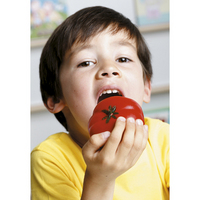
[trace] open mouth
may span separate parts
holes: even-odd
[[[110,97],[115,96],[122,96],[121,92],[115,89],[113,90],[106,90],[101,93],[98,100],[98,103],[103,100]]]

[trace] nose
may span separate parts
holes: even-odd
[[[120,77],[121,77],[121,72],[115,64],[108,63],[106,64],[104,63],[99,69],[97,73],[97,79],[105,78]]]

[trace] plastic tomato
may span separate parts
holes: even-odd
[[[98,133],[108,131],[112,131],[114,127],[116,119],[120,116],[122,116],[126,118],[132,117],[136,120],[137,119],[141,119],[144,125],[144,115],[141,106],[135,101],[131,99],[125,97],[119,96],[114,96],[105,99],[98,103],[93,112],[93,114],[89,121],[88,129],[89,129],[90,136]]]

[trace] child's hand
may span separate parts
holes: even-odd
[[[111,134],[109,132],[105,132],[93,135],[91,137],[88,142],[84,145],[83,150],[83,156],[87,165],[86,177],[94,183],[92,184],[102,185],[112,182],[120,175],[132,167],[136,163],[146,146],[147,141],[148,137],[148,129],[147,125],[143,125],[143,123],[140,119],[135,121],[132,117],[126,120],[124,117],[119,117],[116,122],[115,126]],[[100,148],[103,146],[102,150]]]

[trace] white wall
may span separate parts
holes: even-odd
[[[147,43],[152,54],[152,62],[154,75],[153,76],[152,86],[164,85],[169,84],[169,33],[169,30],[145,33],[143,35]],[[47,111],[42,111],[38,112],[31,112],[31,150],[50,135],[60,131],[64,131],[64,129],[55,118],[54,116]],[[74,0],[72,1],[68,1],[68,9],[69,15],[84,7],[98,5],[106,6],[114,9],[120,12],[131,19],[132,22],[135,23],[135,6],[133,0],[91,0]],[[31,48],[31,105],[36,105],[42,103],[39,89],[39,61],[42,49],[42,47]],[[153,109],[158,108],[169,107],[169,93],[161,93],[159,94],[153,94],[150,104],[144,104],[143,107],[144,111]]]

